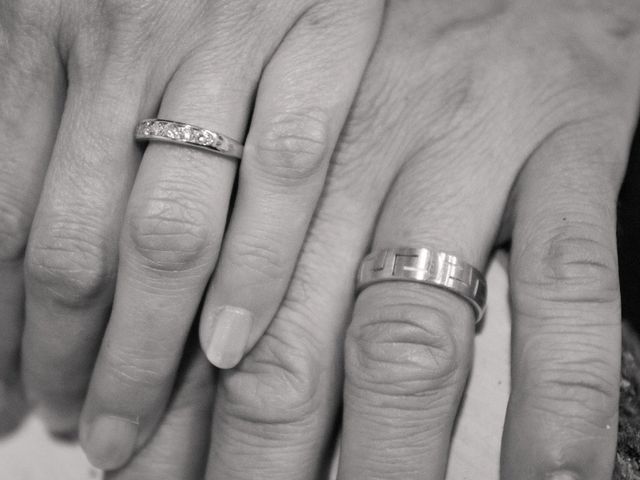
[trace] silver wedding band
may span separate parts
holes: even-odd
[[[473,307],[476,317],[476,322],[480,321],[484,315],[486,309],[487,293],[487,284],[484,275],[470,264],[451,254],[426,248],[397,248],[376,251],[366,256],[361,263],[357,283],[357,291],[360,292],[371,285],[384,282],[401,281],[419,283],[440,288],[455,294],[465,300]]]
[[[223,156],[239,159],[241,159],[243,152],[243,145],[239,142],[223,134],[204,128],[180,122],[160,119],[147,119],[140,122],[135,130],[135,138],[139,141],[155,141],[166,142],[200,149]]]

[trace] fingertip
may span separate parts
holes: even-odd
[[[136,446],[139,426],[137,422],[114,416],[103,415],[98,417],[90,424],[81,430],[81,440],[86,456],[92,465],[103,470],[113,470],[123,467],[133,456]]]
[[[57,439],[63,440],[67,439],[71,439],[77,436],[78,422],[78,414],[70,412],[62,412],[48,405],[41,405],[36,408],[35,413],[38,418],[42,421],[50,435]]]
[[[27,404],[22,391],[20,387],[10,385],[0,381],[0,437],[11,433],[19,427],[28,410]]]
[[[248,343],[254,321],[254,317],[252,313],[244,308],[227,305],[213,309],[210,314],[204,317],[200,329],[200,342],[207,358],[211,364],[221,369],[230,369],[235,367],[243,358],[248,348]]]

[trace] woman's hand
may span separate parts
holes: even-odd
[[[329,160],[375,42],[383,10],[383,0],[291,0],[34,1],[1,0],[0,5],[0,89],[3,93],[0,138],[3,154],[0,169],[0,278],[2,282],[1,311],[0,378],[7,381],[17,369],[23,322],[22,369],[28,393],[54,431],[74,430],[108,317],[108,328],[89,393],[81,429],[82,440],[93,462],[107,469],[120,466],[150,437],[169,397],[186,337],[217,262],[217,267],[202,310],[202,340],[210,361],[220,367],[233,367],[263,333],[282,300],[323,184]],[[246,141],[232,218],[222,243],[238,162],[176,145],[152,144],[142,153],[133,142],[134,127],[141,119],[155,116],[195,124]]]
[[[473,356],[474,315],[468,304],[443,290],[407,283],[379,284],[360,293],[346,336],[345,365],[341,346],[350,315],[355,274],[361,258],[369,249],[426,246],[454,253],[481,268],[495,245],[511,240],[511,300],[513,307],[512,390],[503,437],[502,476],[506,479],[609,479],[615,449],[620,348],[619,299],[615,234],[615,206],[637,112],[640,77],[640,9],[636,1],[532,1],[429,2],[412,0],[389,3],[383,34],[334,157],[325,189],[286,298],[267,333],[236,369],[222,373],[217,390],[206,478],[316,479],[334,445],[336,415],[343,399],[340,480],[444,478],[452,429]],[[344,369],[344,397],[339,393]],[[131,478],[124,469],[116,478]]]

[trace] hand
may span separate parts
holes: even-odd
[[[3,105],[0,131],[3,154],[0,182],[1,280],[6,288],[1,299],[3,340],[0,351],[3,379],[16,368],[23,321],[22,366],[27,391],[54,431],[74,430],[87,392],[81,437],[92,461],[105,469],[119,466],[149,438],[168,401],[185,340],[217,261],[217,268],[203,308],[202,334],[210,361],[221,367],[232,367],[264,332],[285,292],[323,184],[330,157],[378,34],[383,0],[236,1],[220,0],[134,2],[118,0],[45,2],[0,0]],[[237,162],[207,153],[167,144],[151,144],[143,154],[133,142],[134,128],[140,119],[156,116],[197,124],[243,140],[251,118],[233,213],[222,245]],[[95,357],[109,317],[108,328],[100,357]],[[89,379],[95,362],[95,377],[87,394]],[[27,239],[24,283],[21,270]],[[21,309],[26,295],[26,314]]]
[[[209,446],[207,478],[317,479],[334,444],[334,425],[341,398],[342,341],[349,318],[355,271],[367,249],[425,245],[454,253],[480,268],[496,245],[511,241],[511,300],[513,307],[512,392],[504,430],[501,474],[504,479],[601,479],[610,477],[615,448],[620,348],[619,301],[615,235],[615,205],[636,117],[640,79],[640,10],[636,2],[563,2],[515,0],[466,3],[409,1],[389,3],[381,39],[332,162],[327,183],[285,301],[265,335],[237,368],[220,375]],[[373,285],[359,295],[346,336],[340,480],[444,478],[450,436],[473,356],[474,315],[468,304],[444,291],[407,283]],[[138,464],[137,479],[147,478]],[[131,478],[124,469],[116,478]]]

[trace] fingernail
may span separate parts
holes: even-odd
[[[73,430],[65,432],[51,431],[50,433],[51,437],[56,441],[62,444],[75,444],[78,440],[78,435],[77,431]]]
[[[130,420],[113,416],[98,416],[89,427],[84,444],[84,450],[89,460],[94,466],[103,470],[113,470],[122,467],[130,459],[134,452],[138,433],[138,424]]]
[[[206,348],[206,355],[210,362],[217,367],[223,369],[227,369],[235,367],[240,361],[244,355],[253,322],[253,316],[248,310],[237,307],[225,306],[215,310],[212,320],[211,333]]]
[[[0,437],[13,431],[19,426],[27,411],[25,400],[21,394],[21,390],[13,385],[0,381]]]
[[[66,415],[47,406],[40,405],[36,408],[35,413],[41,419],[49,433],[56,438],[74,437],[77,428],[78,420],[77,415]]]

